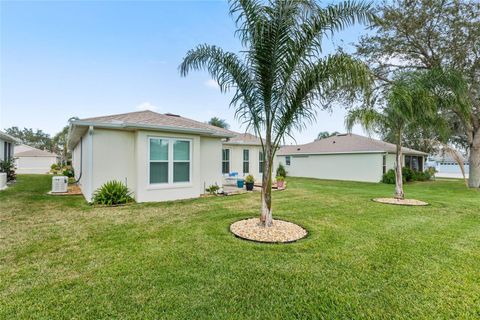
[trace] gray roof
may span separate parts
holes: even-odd
[[[69,136],[69,141],[73,148],[80,138],[79,137],[85,132],[85,128],[82,130],[76,130],[78,127],[86,127],[90,126],[115,129],[132,130],[139,129],[175,132],[189,133],[207,136],[222,137],[226,138],[235,135],[231,131],[187,118],[172,114],[162,114],[147,110],[135,112],[89,118],[77,120],[71,122],[71,128]]]
[[[5,141],[15,143],[19,143],[20,141],[20,140],[1,131],[0,132],[0,139],[4,140]]]
[[[283,146],[277,153],[277,155],[313,154],[324,154],[347,153],[396,153],[396,146],[393,144],[355,134],[341,134],[327,138],[322,139],[303,145]],[[405,154],[426,156],[427,154],[423,152],[407,148],[402,148],[402,152]]]
[[[14,157],[57,157],[59,156],[55,154],[48,151],[47,151],[34,148],[33,149],[20,152],[14,154]]]
[[[231,138],[227,138],[224,142],[224,144],[230,144],[249,145],[256,145],[260,146],[261,142],[260,138],[252,134],[248,133],[243,133],[231,132],[236,135],[235,136]]]

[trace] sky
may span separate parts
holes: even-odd
[[[67,124],[70,117],[76,116],[81,118],[123,113],[147,109],[163,113],[169,112],[200,121],[206,121],[215,116],[227,120],[232,130],[245,131],[239,120],[234,118],[234,111],[229,105],[232,93],[223,94],[206,72],[191,72],[185,79],[179,75],[178,67],[187,51],[199,44],[214,44],[230,51],[237,52],[242,49],[239,40],[235,36],[235,24],[228,12],[228,4],[224,1],[74,1],[0,1],[0,130],[13,126],[40,129],[52,135],[59,131]],[[313,141],[320,131],[345,131],[344,124],[345,109],[341,106],[330,112],[318,112],[317,120],[301,132],[295,132],[295,141],[287,139],[287,143],[307,143]],[[349,51],[353,51],[352,44],[365,32],[365,26],[358,25],[350,28],[324,41],[324,54],[332,53],[339,44]],[[362,133],[361,129],[355,127],[353,132]]]

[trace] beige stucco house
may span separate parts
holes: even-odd
[[[109,180],[119,180],[126,184],[133,194],[137,202],[148,202],[192,198],[200,196],[208,186],[215,184],[222,185],[222,141],[234,137],[235,134],[227,130],[172,114],[162,114],[149,111],[136,112],[71,121],[68,146],[72,149],[74,171],[85,198],[90,201],[95,190]]]
[[[42,150],[25,145],[20,145],[15,148],[14,156],[15,160],[16,173],[21,174],[44,174],[48,173],[51,169],[52,165],[57,163],[59,158],[56,154],[43,150]]]
[[[372,182],[379,182],[384,172],[395,167],[396,146],[390,143],[354,134],[341,134],[302,145],[283,146],[277,153],[275,163],[282,163],[285,167],[289,176],[298,177],[308,177],[322,179],[344,180]],[[403,165],[419,171],[423,171],[425,158],[428,154],[408,148],[402,148],[403,156]]]
[[[233,173],[238,173],[238,177],[243,178],[250,174],[254,177],[256,181],[261,181],[263,164],[263,154],[261,144],[261,140],[257,137],[249,133],[234,133],[235,136],[223,140],[222,155],[222,174],[227,175]]]

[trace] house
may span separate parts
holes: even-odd
[[[15,144],[20,142],[18,139],[11,136],[1,131],[0,132],[0,161],[5,161],[9,160],[13,158],[14,152]]]
[[[132,192],[137,202],[161,201],[199,197],[209,185],[222,185],[222,140],[235,137],[231,131],[172,114],[162,114],[149,111],[134,112],[72,121],[70,125],[68,144],[72,152],[72,160],[75,176],[87,201],[91,201],[94,191],[109,180],[117,180],[125,183]]]
[[[383,174],[395,166],[396,146],[390,143],[354,134],[339,134],[334,136],[302,145],[283,146],[276,154],[276,163],[282,163],[285,167],[289,176],[298,177],[308,177],[322,179],[344,180],[374,182],[379,182]],[[402,147],[403,157],[403,165],[418,171],[424,171],[424,161],[427,154],[422,152]]]
[[[463,176],[460,167],[454,158],[450,155],[445,152],[441,152],[441,153],[428,157],[426,164],[427,167],[431,167],[435,168],[437,177],[456,178],[462,178]],[[466,179],[469,175],[469,166],[468,157],[462,157]]]
[[[51,166],[58,163],[58,155],[44,150],[42,150],[25,145],[20,145],[15,148],[14,154],[16,169],[16,173],[21,174],[43,174],[47,173],[51,170]]]
[[[234,136],[233,137],[224,139],[222,150],[222,174],[226,175],[228,174],[237,173],[239,177],[243,178],[249,174],[253,176],[256,181],[261,181],[262,176],[263,162],[264,160],[260,138],[257,137],[249,133],[239,133],[233,132]]]

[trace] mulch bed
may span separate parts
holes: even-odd
[[[68,188],[66,193],[58,193],[48,192],[49,195],[60,196],[80,195],[82,195],[82,192],[79,186],[77,185],[68,185]]]
[[[267,228],[262,226],[259,218],[252,218],[248,219],[242,220],[233,223],[230,227],[230,231],[236,236],[243,239],[259,242],[270,243],[286,243],[293,242],[305,237],[307,235],[307,231],[303,228],[293,223],[281,220],[273,220],[273,226]]]
[[[425,206],[430,205],[427,203],[419,200],[411,199],[405,199],[385,198],[376,198],[371,200],[380,203],[396,205],[413,206]]]

